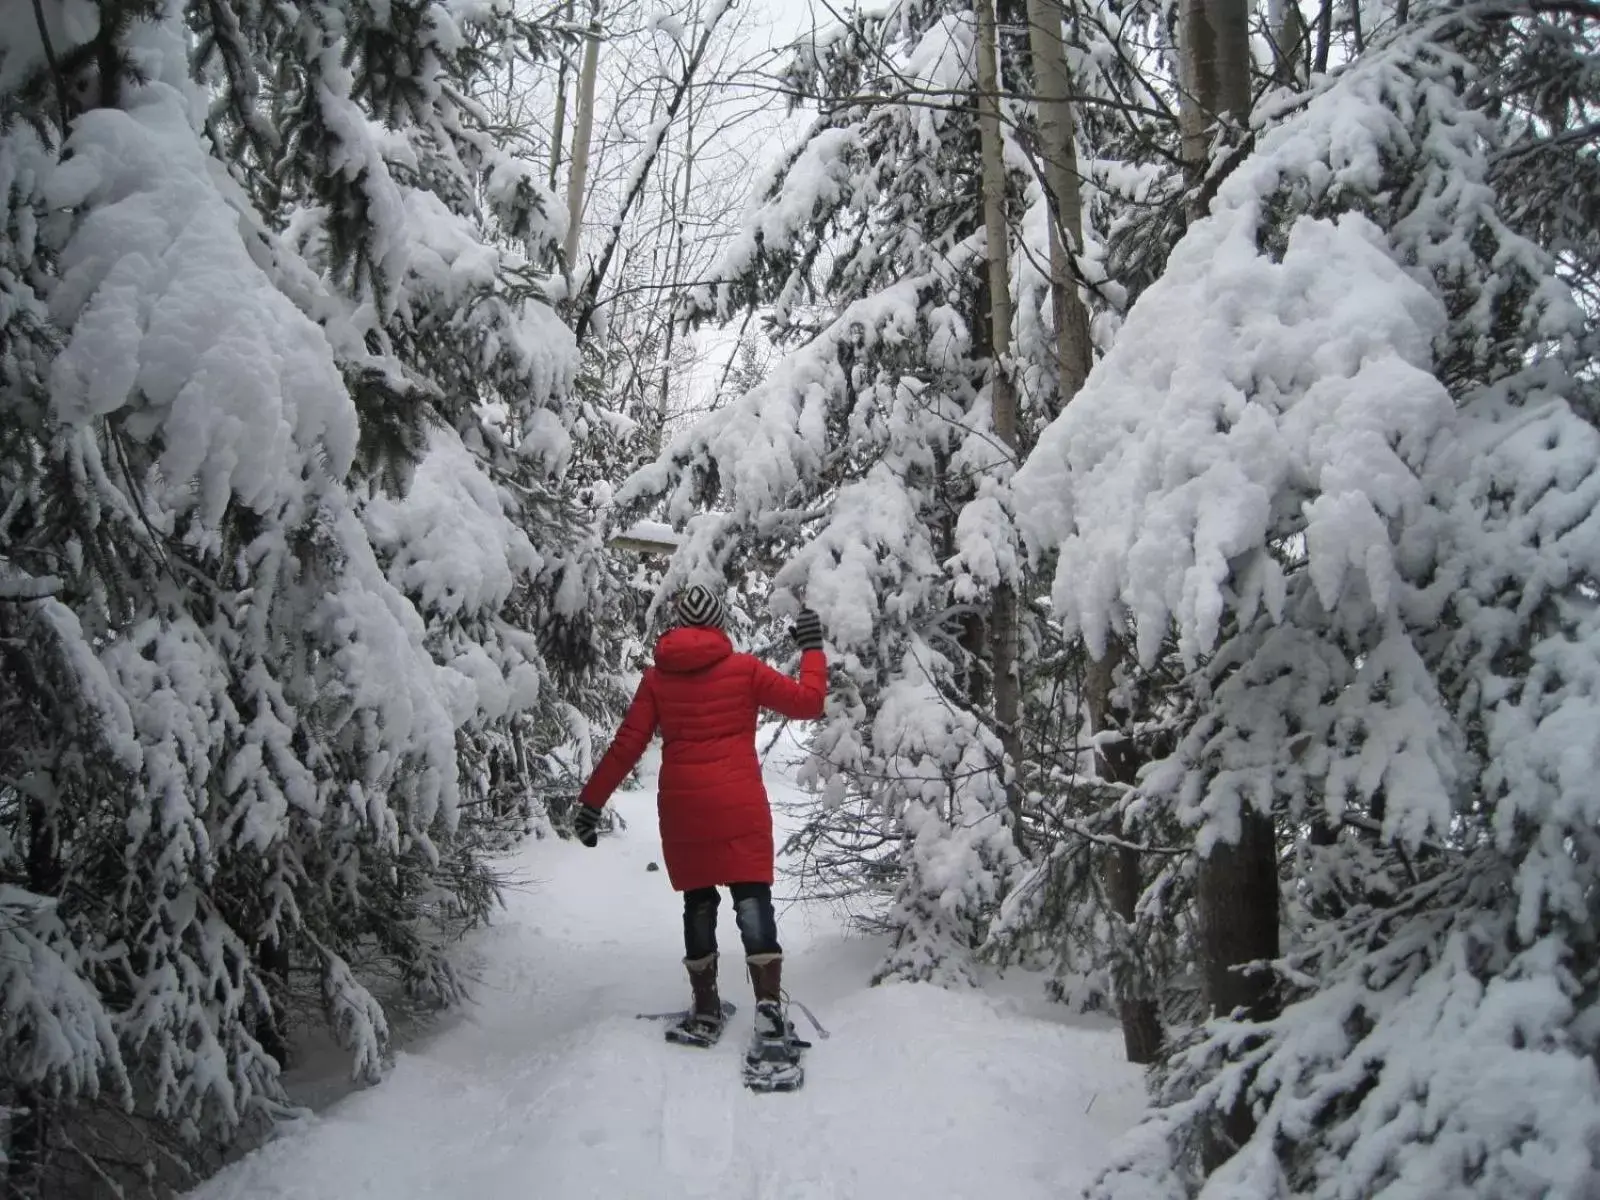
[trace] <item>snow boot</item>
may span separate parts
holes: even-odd
[[[699,959],[683,959],[688,972],[692,991],[692,1004],[681,1022],[669,1028],[666,1039],[680,1044],[708,1047],[719,1041],[725,1022],[725,1009],[719,997],[717,981],[718,955],[714,952]]]
[[[744,1080],[747,1087],[762,1092],[797,1090],[805,1077],[800,1062],[802,1053],[810,1044],[796,1037],[793,1025],[787,1019],[782,1000],[782,953],[767,953],[746,956],[756,1001],[753,1036],[746,1054]]]
[[[747,955],[747,964],[756,1001],[755,1020],[755,1035],[761,1042],[782,1041],[792,1034],[792,1027],[788,1022],[783,1011],[781,998],[782,954],[777,952]]]

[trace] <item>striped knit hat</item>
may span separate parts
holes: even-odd
[[[721,627],[725,620],[725,610],[722,600],[704,585],[694,584],[678,595],[675,606],[677,614],[682,623],[690,626]]]

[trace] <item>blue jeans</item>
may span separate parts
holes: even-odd
[[[747,955],[780,952],[770,885],[765,883],[736,883],[729,885],[742,942]],[[720,895],[717,887],[707,887],[684,892],[684,934],[686,959],[695,960],[717,951],[716,934]]]

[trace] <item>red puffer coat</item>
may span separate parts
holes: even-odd
[[[739,882],[772,882],[774,853],[772,818],[755,749],[758,709],[769,709],[795,720],[821,717],[827,689],[826,659],[822,651],[804,651],[798,681],[785,676],[750,655],[735,653],[726,634],[719,629],[688,626],[669,631],[656,645],[654,666],[646,670],[620,729],[579,798],[582,803],[599,809],[632,770],[658,728],[664,737],[658,808],[665,863],[673,889],[680,891]]]

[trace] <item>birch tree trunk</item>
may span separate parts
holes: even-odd
[[[1062,0],[1028,0],[1027,8],[1040,131],[1040,149],[1044,170],[1044,182],[1051,202],[1050,257],[1052,307],[1055,324],[1060,407],[1064,407],[1083,385],[1093,361],[1088,315],[1078,291],[1071,259],[1083,246],[1081,189],[1076,150],[1076,131],[1071,99],[1072,79],[1061,34],[1064,15]]]
[[[558,65],[554,119],[551,140],[551,156],[549,168],[548,185],[552,196],[556,193],[563,156],[567,102],[567,58],[564,53]],[[573,0],[568,0],[565,11],[565,20],[570,23],[574,13]]]
[[[999,98],[998,44],[994,0],[977,0],[978,34],[978,105],[981,160],[981,190],[988,259],[989,320],[992,333],[991,411],[994,429],[1014,467],[1017,448],[1017,403],[1009,372],[1012,315],[1009,295],[1008,232],[1005,211],[1005,180]],[[990,626],[990,655],[993,674],[994,714],[1006,760],[1006,792],[1015,841],[1020,851],[1024,845],[1021,812],[1021,788],[1015,774],[1021,761],[1020,682],[1018,675],[1018,600],[1014,588],[1002,582],[993,593]]]
[[[594,100],[601,29],[599,0],[592,0],[591,14],[580,75],[568,197],[569,226],[564,250],[565,260],[569,274],[574,271],[580,242],[593,121]]]

